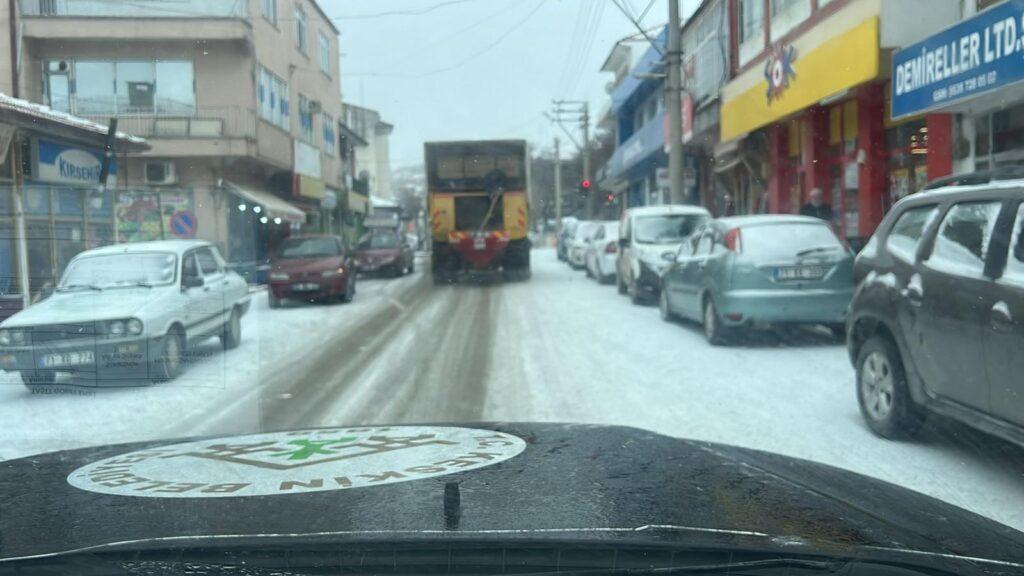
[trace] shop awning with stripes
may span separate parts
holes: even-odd
[[[224,186],[239,197],[262,207],[266,215],[270,218],[280,218],[285,221],[302,224],[306,222],[306,212],[268,191],[241,186],[225,180]]]

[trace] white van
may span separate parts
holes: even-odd
[[[619,252],[617,266],[617,286],[620,294],[629,294],[631,301],[636,304],[658,300],[661,282],[661,275],[668,264],[662,255],[670,250],[673,254],[692,232],[712,217],[703,207],[686,205],[663,205],[659,206],[629,208],[623,213],[620,223]]]

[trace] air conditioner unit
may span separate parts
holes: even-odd
[[[169,185],[177,183],[177,177],[174,163],[169,161],[153,161],[145,163],[145,182],[149,185]]]

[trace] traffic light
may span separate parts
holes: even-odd
[[[615,198],[614,194],[608,194],[606,197],[606,201],[609,203],[613,203],[615,199]]]
[[[580,188],[582,192],[588,192],[591,188],[592,182],[588,179],[583,179],[580,183]]]

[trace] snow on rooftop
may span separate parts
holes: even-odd
[[[399,206],[397,202],[377,196],[371,196],[372,207],[397,207]]]
[[[57,111],[47,106],[12,97],[0,92],[0,109],[6,109],[16,111],[30,116],[105,135],[108,131],[108,127],[92,121],[63,112]],[[146,144],[145,139],[119,131],[116,134],[117,139],[136,144]]]

